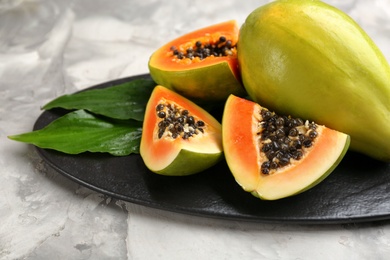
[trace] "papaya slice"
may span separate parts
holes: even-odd
[[[223,144],[226,161],[235,179],[244,190],[263,200],[276,200],[294,195],[310,189],[327,177],[341,161],[349,147],[350,139],[348,135],[308,121],[288,116],[279,116],[254,102],[231,95],[226,102],[222,121],[223,131]]]
[[[246,93],[241,83],[237,57],[236,46],[238,38],[239,28],[236,21],[232,20],[210,26],[191,32],[171,41],[160,48],[152,54],[148,64],[151,76],[156,83],[171,89],[180,94],[198,103],[207,103],[217,101],[225,101],[230,94],[234,94],[240,96]]]
[[[161,175],[176,176],[181,176],[193,174],[200,172],[218,163],[223,157],[221,125],[215,118],[202,108],[191,101],[167,88],[157,85],[153,91],[146,107],[140,146],[140,154],[145,164],[151,171]]]

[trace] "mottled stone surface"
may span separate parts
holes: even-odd
[[[150,54],[165,42],[191,30],[225,20],[236,19],[240,24],[252,10],[269,1],[203,1],[176,0],[172,1],[144,0],[82,0],[76,1],[46,0],[0,0],[0,242],[0,259],[387,259],[390,254],[390,221],[360,224],[319,226],[260,224],[194,217],[152,209],[112,199],[83,187],[54,172],[41,160],[32,147],[8,140],[8,135],[30,131],[34,122],[41,112],[39,107],[59,95],[76,91],[105,81],[148,72],[147,63]],[[370,35],[390,61],[390,0],[325,0],[350,14]]]

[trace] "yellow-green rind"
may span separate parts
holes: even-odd
[[[203,67],[178,71],[171,71],[168,69],[160,68],[149,65],[150,74],[155,82],[168,88],[198,103],[222,102],[225,101],[230,94],[234,94],[238,96],[244,96],[246,93],[240,81],[236,78],[229,65],[226,61],[221,62]]]
[[[182,149],[177,156],[170,165],[163,169],[159,171],[154,172],[161,175],[170,176],[185,176],[194,174],[199,173],[213,166],[219,162],[223,159],[223,152],[212,154],[201,153],[197,153]]]

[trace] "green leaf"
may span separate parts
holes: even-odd
[[[87,90],[73,94],[64,95],[55,99],[44,106],[43,109],[48,110],[53,108],[76,109],[83,109],[98,114],[117,119],[133,119],[139,121],[143,120],[146,104],[156,83],[150,79],[138,79],[118,85],[101,89],[93,89]]]
[[[84,152],[106,152],[116,156],[124,156],[133,153],[139,153],[139,148],[142,131],[142,122],[131,120],[114,120],[107,118],[94,115],[83,110],[79,110],[69,113],[55,120],[42,129],[18,135],[7,137],[13,140],[32,144],[41,148],[53,149],[59,151],[70,154],[78,154]]]

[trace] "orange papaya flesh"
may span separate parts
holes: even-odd
[[[162,86],[158,85],[153,91],[147,105],[143,124],[143,128],[140,147],[140,154],[145,164],[151,171],[162,175],[177,176],[181,176],[193,174],[200,172],[218,163],[223,157],[221,125],[217,120],[206,111],[194,103],[171,90]]]
[[[232,20],[210,26],[191,32],[169,42],[160,48],[151,55],[148,65],[151,76],[156,83],[171,89],[180,94],[192,100],[202,103],[207,103],[213,101],[225,101],[229,94],[234,94],[240,96],[245,95],[245,91],[241,83],[236,47],[238,39],[239,28],[236,21]],[[183,58],[174,53],[180,53]]]
[[[266,110],[257,103],[231,95],[226,103],[222,121],[223,131],[223,145],[226,161],[237,183],[246,191],[263,200],[276,200],[295,195],[307,190],[313,187],[327,177],[338,165],[348,150],[350,139],[349,135],[312,123],[305,122],[303,126],[296,127],[302,135],[310,134],[311,126],[316,130],[316,136],[308,147],[303,146],[299,149],[302,155],[298,158],[293,156],[293,150],[288,150],[288,164],[280,165],[279,157],[275,156],[271,161],[267,156],[264,147],[270,141],[264,138],[263,132],[268,131],[264,127],[264,119],[261,111]],[[267,161],[273,163],[275,167],[267,172],[263,167]],[[286,135],[291,142],[300,138]]]

